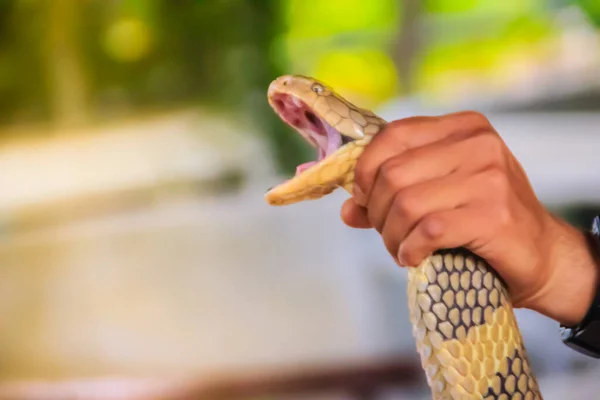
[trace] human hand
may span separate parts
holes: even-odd
[[[576,323],[582,319],[594,296],[597,277],[596,263],[583,233],[551,214],[538,200],[522,167],[484,115],[474,112],[463,112],[437,117],[416,117],[393,121],[374,137],[359,159],[355,171],[355,193],[342,207],[342,219],[347,225],[357,228],[374,228],[380,233],[387,249],[400,266],[417,266],[436,249],[464,247],[488,261],[506,282],[515,307],[530,308],[567,325]]]

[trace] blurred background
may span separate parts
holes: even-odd
[[[388,119],[473,109],[486,113],[526,169],[543,203],[578,226],[587,227],[600,206],[600,134],[600,2],[591,0],[52,0],[0,0],[0,399],[430,399],[412,338],[406,301],[406,271],[396,268],[375,232],[354,231],[341,223],[338,210],[346,196],[342,191],[320,201],[281,208],[269,207],[262,198],[265,190],[292,174],[297,165],[314,157],[307,144],[275,116],[266,103],[266,87],[278,74],[295,73],[315,76],[335,87],[342,95]],[[518,310],[519,320],[545,399],[592,398],[599,391],[599,364],[562,346],[557,324],[534,313]]]

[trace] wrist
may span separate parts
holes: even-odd
[[[548,280],[535,302],[535,310],[549,317],[566,326],[574,326],[583,320],[596,295],[599,276],[599,264],[596,247],[590,235],[551,215],[551,222],[548,228],[547,234],[548,241],[544,251],[546,256],[542,258],[549,273]]]

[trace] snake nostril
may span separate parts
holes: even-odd
[[[285,86],[289,85],[292,81],[292,77],[288,75],[286,75],[279,78],[281,79],[280,81],[282,86]]]

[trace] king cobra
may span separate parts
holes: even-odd
[[[413,334],[423,370],[434,400],[443,399],[542,399],[537,380],[532,370],[506,285],[486,261],[463,248],[437,250],[419,265],[408,268],[408,303]],[[298,166],[294,177],[272,188],[266,193],[265,198],[270,205],[279,206],[320,198],[341,187],[352,195],[353,191],[355,165],[362,151],[387,122],[370,111],[353,105],[324,83],[312,78],[298,75],[286,75],[273,80],[268,89],[268,102],[278,116],[317,149],[318,159]]]

